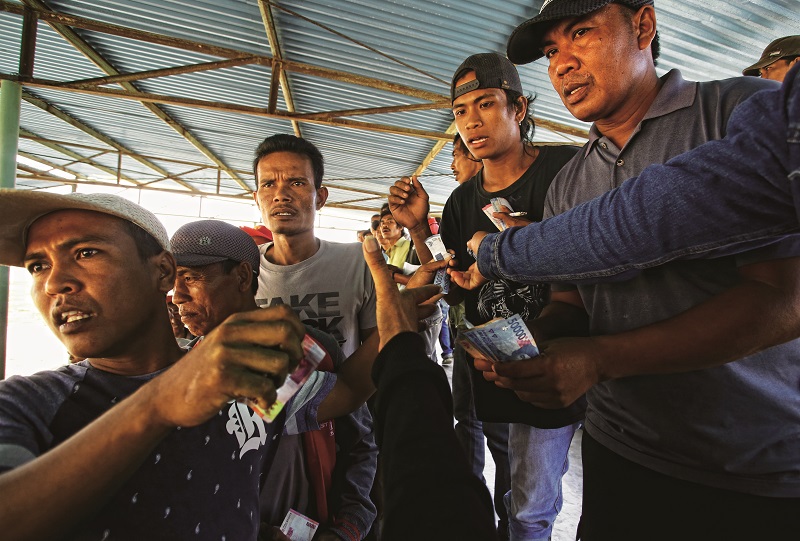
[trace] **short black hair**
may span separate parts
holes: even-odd
[[[137,248],[137,253],[142,261],[146,261],[152,257],[161,253],[165,250],[153,236],[137,225],[132,222],[120,218],[122,221],[127,232],[133,239]]]
[[[533,116],[533,104],[535,100],[535,96],[527,95],[527,107],[525,116],[519,124],[520,132],[520,140],[524,143],[532,144],[533,137],[535,132],[535,124]],[[503,89],[507,99],[507,105],[509,109],[517,110],[519,99],[524,95],[511,89]]]
[[[322,155],[317,147],[305,139],[289,134],[275,134],[263,140],[257,148],[255,152],[253,167],[254,176],[257,182],[258,180],[257,170],[259,161],[264,157],[270,154],[278,152],[291,152],[308,158],[311,163],[314,176],[314,180],[315,188],[320,188],[324,175],[324,160]]]

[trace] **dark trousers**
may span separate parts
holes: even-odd
[[[578,537],[583,541],[655,541],[659,540],[702,541],[742,541],[798,539],[800,532],[800,498],[775,498],[758,496],[710,487],[660,474],[625,459],[601,445],[584,430],[582,447],[584,480],[583,508]]]

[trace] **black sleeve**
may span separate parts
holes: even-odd
[[[493,509],[488,489],[471,471],[453,430],[452,399],[444,370],[426,357],[423,339],[417,333],[407,332],[394,337],[383,349],[374,363],[372,376],[377,388],[376,415],[377,434],[383,469],[384,509],[383,541],[404,540],[464,540],[487,541],[496,539]]]

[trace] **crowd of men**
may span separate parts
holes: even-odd
[[[582,426],[583,500],[577,538],[584,540],[696,539],[701,540],[778,539],[791,535],[800,498],[800,251],[800,35],[776,39],[742,77],[700,83],[685,81],[677,69],[658,77],[659,37],[652,0],[552,0],[510,35],[506,53],[471,54],[453,73],[449,92],[456,126],[452,169],[458,184],[443,209],[439,233],[453,258],[435,262],[424,240],[432,234],[427,192],[417,177],[403,177],[391,187],[387,203],[356,244],[332,244],[315,236],[315,216],[327,200],[323,156],[312,143],[292,135],[271,135],[254,152],[255,199],[265,227],[239,228],[215,219],[185,224],[171,238],[154,214],[119,196],[10,190],[0,192],[0,264],[26,267],[33,278],[33,302],[75,362],[55,370],[0,382],[0,528],[4,539],[191,540],[292,540],[282,523],[295,512],[320,524],[314,540],[548,540],[558,515],[572,437]],[[504,364],[473,356],[456,342],[451,390],[444,372],[431,358],[443,313],[449,312],[454,339],[466,321],[474,325],[517,315],[525,320],[541,350],[539,356]],[[584,147],[535,145],[531,96],[525,96],[515,64],[546,62],[549,79],[571,114],[593,125]],[[483,479],[484,437],[497,465],[493,502]],[[285,394],[315,350],[320,363],[291,395]],[[445,267],[452,283],[446,295],[432,282]],[[496,197],[505,201],[499,212],[483,212]]]

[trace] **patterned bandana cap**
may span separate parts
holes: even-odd
[[[746,76],[760,76],[760,69],[766,67],[783,58],[787,57],[800,56],[800,35],[782,37],[775,40],[768,45],[763,52],[759,61],[743,70],[742,74]]]
[[[81,193],[59,194],[30,190],[0,189],[0,265],[22,266],[27,243],[27,233],[31,225],[40,218],[50,213],[62,210],[86,210],[114,216],[133,223],[154,237],[164,250],[170,250],[169,237],[163,225],[153,213],[130,201],[117,195],[96,193],[88,194]]]
[[[202,266],[227,260],[250,263],[254,273],[258,274],[260,266],[260,254],[256,243],[246,232],[235,226],[218,220],[201,220],[184,225],[176,231],[171,240],[174,255],[179,266]]]
[[[525,64],[542,58],[541,42],[545,33],[551,25],[561,19],[582,16],[613,2],[637,9],[645,5],[652,5],[654,0],[545,0],[539,14],[518,26],[512,33],[507,44],[507,56],[514,64]]]
[[[522,87],[516,67],[505,57],[497,53],[480,53],[469,57],[456,69],[451,82],[451,103],[458,97],[474,90],[489,88],[509,89],[521,94],[523,93]],[[456,87],[456,81],[469,71],[475,71],[476,79],[463,84]]]

